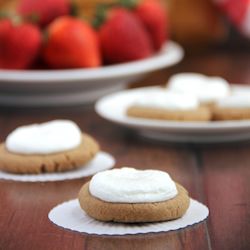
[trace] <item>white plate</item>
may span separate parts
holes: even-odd
[[[150,92],[160,88],[158,87],[144,87],[146,88],[141,88],[122,91],[102,98],[95,104],[96,112],[102,117],[110,121],[136,130],[141,135],[145,137],[164,141],[185,142],[193,142],[197,143],[210,142],[221,142],[241,140],[245,140],[250,139],[250,120],[239,121],[213,122],[184,122],[168,121],[134,118],[126,116],[126,110],[138,97],[143,92]],[[232,85],[232,88],[237,91],[244,91],[242,90],[250,91],[250,87],[239,85]]]
[[[177,44],[171,41],[165,44],[160,52],[149,58],[128,63],[126,63],[92,69],[49,70],[26,70],[22,71],[8,70],[0,70],[0,104],[15,105],[53,105],[86,103],[91,102],[102,96],[108,92],[116,91],[118,88],[122,88],[126,84],[140,78],[147,73],[173,65],[179,62],[183,57],[184,53],[182,48]]]

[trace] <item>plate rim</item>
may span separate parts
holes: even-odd
[[[184,55],[184,49],[177,43],[170,40],[164,44],[162,49],[151,57],[131,62],[105,66],[104,67],[88,69],[77,69],[55,70],[0,70],[0,85],[9,82],[34,83],[58,83],[62,81],[72,81],[83,80],[93,81],[100,80],[104,78],[114,79],[120,77],[127,77],[153,71],[155,70],[164,68],[175,64],[179,62],[183,59]]]
[[[106,116],[102,111],[102,105],[106,102],[113,98],[122,94],[127,94],[130,92],[138,92],[143,89],[152,90],[158,89],[162,86],[158,86],[140,87],[142,88],[129,89],[117,92],[103,97],[98,100],[95,104],[95,110],[98,115],[105,119],[118,124],[128,127],[136,129],[143,129],[160,130],[158,129],[165,130],[174,130],[177,132],[184,129],[188,132],[193,132],[198,129],[197,133],[198,132],[206,132],[207,135],[207,129],[210,132],[215,132],[215,130],[218,132],[225,131],[225,129],[250,129],[250,120],[234,121],[225,121],[203,122],[187,122],[169,121],[165,121],[148,119],[132,118],[124,116],[122,120],[118,118],[117,119],[112,116]],[[250,90],[250,86],[239,84],[235,84],[231,83],[232,88],[246,88]]]

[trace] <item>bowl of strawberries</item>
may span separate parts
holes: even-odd
[[[177,44],[169,40],[168,33],[168,22],[166,8],[162,7],[160,0],[120,0],[113,4],[102,4],[97,7],[95,17],[90,21],[71,14],[72,6],[70,0],[20,0],[18,4],[14,15],[2,14],[0,20],[0,104],[23,105],[53,105],[89,103],[106,94],[123,88],[129,83],[142,77],[147,73],[170,66],[179,62],[183,57],[183,49]]]

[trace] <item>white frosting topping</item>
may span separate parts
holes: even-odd
[[[116,169],[100,172],[93,176],[90,182],[89,189],[91,195],[100,199],[104,201],[118,203],[134,203],[155,202],[159,202],[168,200],[176,196],[178,192],[175,183],[167,173],[157,170],[137,170],[133,168],[124,167],[120,169]]]
[[[222,99],[217,102],[217,106],[223,108],[250,108],[250,94],[236,94]]]
[[[67,120],[56,120],[40,124],[34,124],[26,126],[19,127],[9,134],[6,140],[5,144],[8,151],[16,153],[27,154],[46,154],[55,153],[72,149],[80,145],[81,144],[82,136],[81,130],[79,128],[74,122]]]
[[[172,76],[169,80],[167,86],[169,90],[195,95],[199,101],[204,103],[217,101],[217,100],[225,97],[230,94],[230,86],[228,82],[224,79],[220,77],[209,77],[201,74],[191,73],[182,73]]]
[[[199,107],[199,103],[197,98],[191,95],[184,94],[180,93],[176,93],[171,91],[169,91],[162,89],[161,91],[160,89],[157,91],[153,91],[149,92],[139,95],[133,104],[133,105],[142,107],[155,108],[159,108],[173,110],[187,110],[196,109]]]

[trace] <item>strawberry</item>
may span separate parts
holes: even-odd
[[[19,14],[26,18],[37,18],[37,20],[40,26],[43,27],[47,25],[51,22],[57,17],[70,14],[70,5],[69,0],[21,0],[18,6],[17,10]]]
[[[239,1],[232,0],[228,0],[226,1],[222,1],[218,3],[221,7],[224,12],[226,12],[231,21],[238,26],[240,26],[243,22],[246,15],[249,7],[247,6],[250,6],[250,1],[248,0],[237,0]]]
[[[119,7],[115,7],[110,10],[106,13],[106,19],[103,24],[99,28],[99,34],[102,50],[103,55],[105,62],[110,63],[120,63],[135,60],[142,59],[150,56],[153,52],[152,44],[149,37],[145,29],[140,21],[134,14],[127,10]]]
[[[25,23],[14,24],[10,19],[2,19],[0,22],[0,68],[5,69],[25,69],[29,68],[36,59],[39,53],[41,47],[42,41],[40,30],[35,26],[31,24]]]
[[[168,18],[167,14],[166,9],[160,0],[120,0],[121,5],[126,6],[132,9],[134,12],[142,22],[146,28],[152,40],[155,50],[159,50],[167,39],[168,35]]]
[[[89,24],[76,18],[66,16],[64,17],[60,17],[55,20],[48,26],[47,33],[47,40],[45,43],[43,51],[43,57],[45,61],[50,67],[55,68],[75,68],[92,67],[96,67],[101,65],[101,58],[99,46],[99,42],[98,37],[95,31]]]

